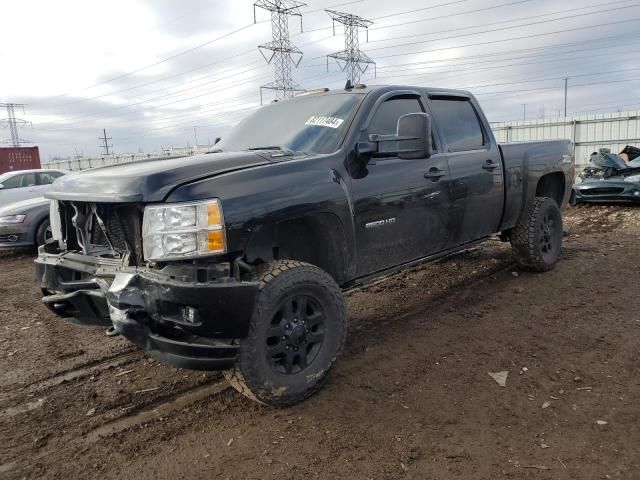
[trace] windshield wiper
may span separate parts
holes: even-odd
[[[267,146],[253,147],[247,149],[248,151],[271,150],[275,150],[283,153],[277,154],[280,155],[294,155],[300,152],[297,152],[289,148],[281,146],[275,145],[271,146]]]
[[[277,145],[272,145],[274,146],[266,146],[252,147],[247,149],[248,151],[265,150],[273,150],[290,151],[290,150]]]

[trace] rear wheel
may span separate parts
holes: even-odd
[[[52,231],[49,219],[47,218],[40,223],[36,231],[35,239],[36,243],[36,247],[44,244],[52,238]]]
[[[526,270],[541,272],[551,270],[557,262],[560,256],[563,232],[562,216],[558,205],[555,200],[545,197],[536,197],[528,212],[511,233],[512,250],[519,266]]]
[[[302,262],[287,260],[271,263],[257,276],[260,286],[247,338],[241,341],[239,357],[233,369],[225,372],[225,376],[232,386],[253,400],[273,406],[288,406],[306,399],[321,388],[344,345],[346,337],[346,312],[340,288],[329,274],[317,267]]]

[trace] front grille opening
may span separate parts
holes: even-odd
[[[618,187],[602,187],[600,188],[586,189],[582,191],[583,195],[612,195],[621,194],[624,190],[624,188]]]
[[[143,206],[136,204],[96,204],[85,202],[60,202],[60,209],[63,238],[68,250],[95,256],[115,258],[121,258],[128,256],[130,265],[139,265],[143,262],[142,249],[142,226]]]

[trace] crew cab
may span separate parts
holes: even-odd
[[[187,158],[137,162],[70,174],[56,182],[50,192],[53,240],[40,248],[36,263],[45,305],[58,314],[84,324],[110,326],[154,357],[175,366],[194,369],[222,370],[235,388],[259,402],[281,407],[306,399],[322,386],[345,344],[347,321],[342,292],[381,276],[470,247],[494,235],[511,242],[519,266],[534,271],[549,271],[559,259],[563,232],[560,207],[569,199],[574,170],[569,140],[497,144],[477,100],[468,92],[412,86],[348,86],[343,90],[320,89],[260,108],[239,124],[208,154]]]

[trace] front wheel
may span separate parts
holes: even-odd
[[[346,339],[346,310],[340,288],[330,275],[318,267],[298,261],[285,260],[268,264],[256,278],[260,283],[259,291],[251,320],[248,338],[241,340],[239,356],[233,369],[225,372],[225,376],[232,386],[245,395],[258,402],[274,406],[288,406],[304,400],[319,390],[326,381],[331,369],[342,350]]]
[[[536,197],[528,211],[511,233],[512,250],[519,266],[526,270],[542,272],[551,270],[558,261],[561,250],[563,231],[562,216],[558,205],[555,200],[547,197]]]
[[[36,246],[40,246],[43,245],[53,238],[53,234],[52,236],[52,231],[49,219],[47,218],[40,223],[36,231],[35,240]]]

